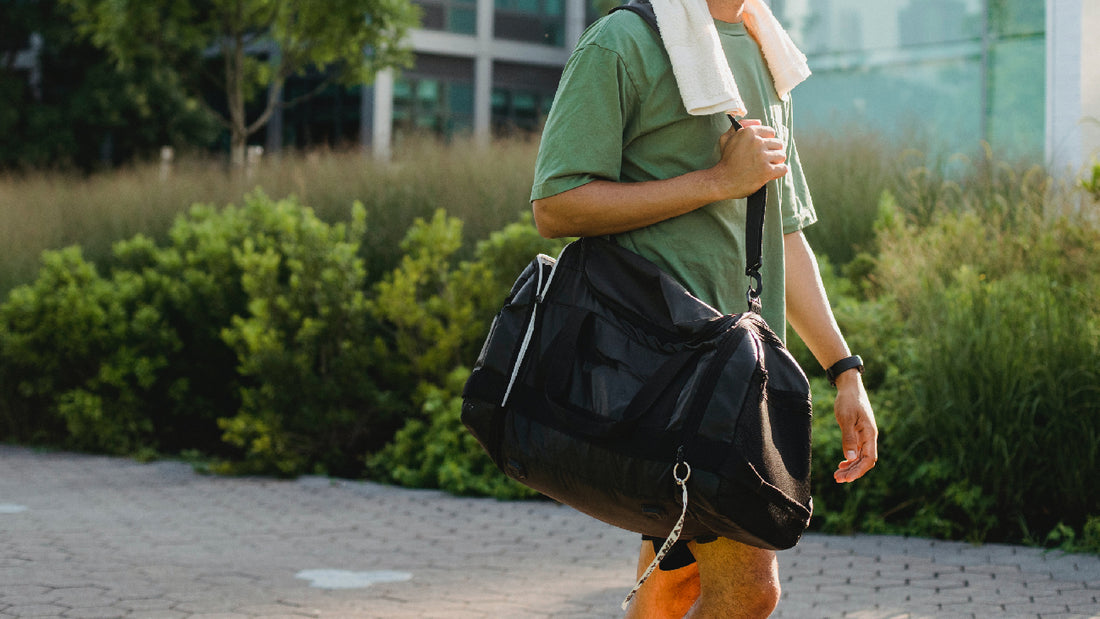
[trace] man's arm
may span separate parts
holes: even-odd
[[[784,235],[786,299],[786,312],[788,320],[822,366],[826,368],[851,354],[834,318],[821,280],[817,262],[801,231]],[[877,428],[873,412],[863,385],[860,372],[853,369],[842,373],[836,378],[837,394],[834,407],[835,416],[842,432],[842,447],[845,458],[839,465],[834,477],[837,482],[849,482],[859,478],[873,467],[877,461]]]
[[[533,201],[533,209],[536,226],[542,235],[549,238],[568,236],[595,236],[620,233],[643,227],[689,212],[712,202],[748,196],[765,183],[786,174],[788,170],[783,142],[776,138],[774,130],[753,120],[744,120],[740,131],[732,129],[720,137],[721,159],[714,167],[689,173],[669,179],[635,183],[624,183],[609,181],[594,181],[556,195]]]

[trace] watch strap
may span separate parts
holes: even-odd
[[[852,369],[858,369],[861,375],[864,370],[864,364],[862,358],[858,355],[853,355],[844,358],[836,362],[826,370],[826,375],[831,385],[836,387],[836,380],[840,374]]]

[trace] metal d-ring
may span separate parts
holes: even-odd
[[[686,461],[680,461],[675,464],[672,472],[675,483],[681,486],[685,484],[691,476],[691,467]],[[679,471],[682,465],[686,470],[685,474],[681,478]]]

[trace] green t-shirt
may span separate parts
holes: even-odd
[[[584,33],[565,68],[540,144],[531,199],[546,198],[598,179],[622,182],[638,182],[669,178],[714,166],[720,159],[719,138],[731,125],[725,115],[691,116],[686,112],[662,42],[640,17],[621,10],[597,21]],[[791,135],[792,113],[790,101],[780,101],[756,42],[741,25],[716,21],[719,37],[750,117],[775,128],[787,145],[788,175],[768,184],[768,204],[764,233],[762,305],[764,317],[781,338],[785,335],[783,234],[799,230],[817,220]],[[686,214],[615,236],[617,243],[644,256],[678,278],[694,295],[725,313],[744,312],[749,278],[744,275],[745,199],[716,202]]]

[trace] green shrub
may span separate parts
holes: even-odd
[[[44,264],[36,283],[15,290],[0,310],[0,388],[3,392],[0,429],[5,439],[60,443],[74,448],[120,453],[195,449],[229,458],[220,471],[289,474],[318,470],[347,474],[360,471],[362,452],[380,448],[398,427],[398,413],[409,405],[414,382],[407,378],[407,363],[387,357],[386,334],[369,311],[364,265],[357,251],[366,226],[362,207],[354,207],[350,225],[325,223],[292,199],[273,201],[257,191],[240,207],[197,206],[173,225],[166,248],[140,235],[115,245],[110,277],[101,277],[76,248],[44,254]]]
[[[852,347],[869,361],[865,377],[880,429],[880,464],[855,484],[836,485],[830,477],[839,458],[839,432],[832,417],[832,390],[815,377],[814,470],[815,526],[826,531],[896,533],[986,541],[1027,541],[1076,549],[1089,549],[1100,510],[1100,484],[1089,472],[1100,468],[1100,316],[1093,297],[1100,286],[1100,229],[1086,217],[1068,221],[1043,214],[1060,210],[1041,175],[990,165],[978,170],[970,182],[950,183],[927,177],[881,196],[870,249],[844,266],[841,278],[825,259],[821,271],[839,322]],[[795,337],[790,347],[812,376],[817,376],[816,363]]]
[[[867,278],[873,281],[874,303],[889,304],[877,331],[901,328],[886,378],[875,386],[874,403],[888,399],[879,465],[871,475],[889,479],[889,485],[868,484],[869,491],[849,492],[846,514],[863,513],[845,523],[863,528],[984,541],[1032,541],[1061,525],[1080,532],[1100,510],[1100,483],[1089,472],[1100,467],[1100,317],[1093,297],[1100,286],[1100,230],[1086,218],[1072,220],[1044,217],[1045,183],[1000,171],[982,181],[958,187],[956,211],[941,210],[926,226],[913,225],[920,219],[884,212],[877,227],[879,255]],[[847,331],[857,334],[871,324]]]
[[[540,238],[529,218],[508,226],[478,244],[473,260],[457,262],[452,259],[461,246],[461,223],[438,211],[430,221],[417,220],[402,245],[405,255],[400,266],[378,285],[373,305],[377,317],[393,328],[395,347],[391,356],[407,361],[422,382],[418,390],[419,415],[409,420],[384,450],[367,459],[370,477],[409,486],[439,488],[461,494],[486,494],[505,499],[535,495],[504,477],[460,422],[461,388],[486,336],[492,319],[522,268],[540,252],[556,256],[564,243]]]
[[[393,433],[401,406],[390,390],[400,385],[399,373],[385,367],[389,362],[370,313],[366,296],[365,266],[358,256],[358,240],[365,232],[365,211],[357,204],[350,225],[328,225],[291,199],[272,203],[261,196],[253,196],[240,213],[248,220],[250,235],[232,248],[233,263],[241,270],[240,283],[247,300],[247,312],[233,316],[220,335],[236,354],[241,385],[241,409],[236,416],[218,420],[226,441],[244,450],[244,470],[293,474],[312,469],[343,474],[358,470],[357,459],[364,450],[380,447]],[[399,380],[382,387],[382,377]]]
[[[463,363],[463,352],[480,332],[479,309],[490,292],[491,279],[484,266],[467,263],[456,269],[452,264],[454,255],[462,246],[462,221],[449,217],[441,209],[429,220],[417,219],[401,244],[403,256],[396,270],[376,285],[376,293],[371,303],[372,313],[393,329],[395,342],[393,356],[408,362],[418,379],[439,382],[454,367]]]
[[[461,423],[461,391],[470,370],[460,366],[452,371],[441,388],[426,384],[421,395],[423,419],[412,419],[395,435],[394,440],[381,451],[367,459],[368,470],[372,477],[410,487],[437,488],[459,495],[491,496],[502,499],[534,498],[538,493],[508,478],[500,472],[475,439]]]
[[[438,210],[430,220],[417,219],[401,244],[403,255],[400,265],[377,285],[371,305],[374,315],[393,329],[395,343],[394,356],[411,362],[414,373],[421,379],[440,383],[456,365],[470,365],[477,355],[492,318],[499,309],[519,272],[540,252],[556,256],[564,244],[560,241],[543,239],[536,231],[529,215],[495,233],[477,244],[472,260],[456,261],[462,245],[462,222]]]
[[[1079,180],[1079,186],[1088,193],[1094,201],[1100,202],[1100,162],[1094,161],[1091,167],[1090,177]]]
[[[158,418],[156,409],[147,410],[147,404],[163,386],[159,376],[181,344],[159,309],[146,303],[147,287],[142,278],[131,272],[116,272],[110,280],[100,276],[93,265],[84,260],[78,248],[45,252],[39,278],[32,284],[15,289],[0,309],[0,384],[4,388],[0,432],[7,439],[58,444],[73,448],[114,453],[131,453],[156,442]]]
[[[998,538],[1017,534],[1021,520],[1032,530],[1049,530],[1062,520],[1079,529],[1090,514],[1100,513],[1100,483],[1091,472],[1100,469],[1100,317],[1093,307],[1092,295],[1079,288],[1058,285],[1043,274],[1013,273],[993,281],[966,264],[958,268],[954,278],[936,298],[924,299],[907,322],[922,335],[916,340],[913,365],[906,369],[913,399],[899,431],[905,438],[909,461],[924,460],[946,474],[913,480],[913,490],[942,507],[961,533],[981,540],[994,533]]]

